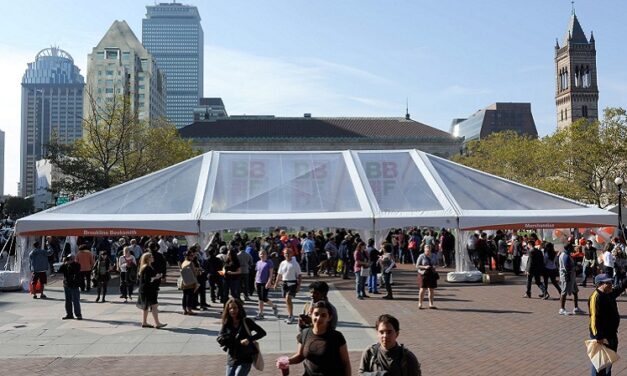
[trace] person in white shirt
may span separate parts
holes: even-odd
[[[168,247],[166,240],[164,236],[159,236],[159,238],[158,242],[159,248],[158,252],[164,255],[167,253]]]
[[[604,274],[607,274],[611,279],[614,275],[614,270],[615,258],[611,251],[609,247],[607,247],[603,255],[603,264]]]
[[[300,266],[294,257],[293,257],[291,249],[285,249],[284,252],[285,259],[281,262],[277,271],[277,277],[274,286],[275,289],[280,281],[283,281],[282,288],[283,296],[285,299],[288,315],[286,323],[290,324],[294,323],[293,312],[293,305],[292,300],[296,293],[299,289],[301,284],[301,271]]]

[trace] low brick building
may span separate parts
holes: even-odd
[[[183,139],[192,139],[195,148],[204,152],[212,150],[270,150],[275,151],[312,150],[344,150],[348,149],[363,150],[418,149],[425,152],[447,158],[460,152],[462,140],[446,132],[407,118],[367,117],[312,117],[307,114],[303,117],[243,116],[234,116],[206,121],[197,121],[178,130]]]

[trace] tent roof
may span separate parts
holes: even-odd
[[[294,227],[341,227],[372,230],[411,226],[431,226],[466,229],[485,228],[555,228],[612,225],[615,221],[615,214],[475,170],[416,150],[379,151],[209,152],[165,169],[69,203],[18,220],[17,233],[24,235],[54,234],[61,235],[111,236],[150,234],[193,234],[224,229],[283,226]]]

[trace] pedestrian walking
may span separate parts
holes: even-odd
[[[260,320],[264,319],[264,305],[266,304],[270,306],[274,314],[278,319],[278,306],[269,299],[268,296],[269,290],[272,285],[272,281],[271,281],[274,269],[274,265],[272,261],[268,259],[268,252],[263,248],[259,253],[260,260],[256,264],[255,282],[258,299],[258,313],[255,319]]]
[[[332,314],[326,301],[319,301],[313,305],[312,318],[312,326],[303,330],[297,337],[298,344],[296,352],[288,360],[289,364],[297,364],[304,361],[304,376],[315,376],[319,375],[332,376],[351,376],[351,366],[345,338],[342,333],[330,327],[330,323],[332,318]]]
[[[179,288],[183,291],[182,303],[183,313],[185,315],[197,315],[193,310],[195,305],[194,298],[194,294],[198,288],[198,283],[197,279],[198,271],[193,262],[194,254],[194,250],[188,250],[185,255],[185,259],[181,264]]]
[[[253,358],[258,352],[254,342],[264,337],[267,332],[247,316],[241,299],[232,298],[227,301],[222,316],[222,326],[219,334],[217,340],[220,345],[227,353],[226,376],[245,376],[249,374],[253,362]]]
[[[578,306],[578,289],[576,279],[575,263],[571,255],[574,248],[572,244],[569,243],[565,245],[564,250],[559,257],[559,267],[561,290],[559,315],[566,315],[570,314],[565,309],[565,304],[567,296],[572,294],[573,296],[574,307],[573,314],[582,314],[583,312]]]
[[[386,294],[382,299],[393,299],[393,293],[391,283],[392,271],[396,266],[392,254],[391,245],[385,241],[382,245],[383,254],[380,258],[378,262],[381,268],[383,279],[383,283],[386,290]]]
[[[300,287],[302,279],[300,266],[292,254],[292,250],[287,247],[284,251],[285,260],[281,262],[277,271],[277,277],[273,287],[276,288],[279,282],[282,282],[282,291],[285,301],[288,315],[285,323],[290,324],[294,323],[293,310],[293,303],[292,301]]]

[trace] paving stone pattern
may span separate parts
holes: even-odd
[[[470,284],[449,284],[441,279],[436,294],[437,310],[417,309],[416,273],[410,265],[402,265],[395,273],[395,300],[387,301],[374,294],[366,300],[356,300],[353,280],[322,277],[332,284],[331,300],[338,307],[340,319],[339,329],[347,337],[353,371],[356,375],[361,350],[375,341],[374,322],[380,313],[391,313],[401,320],[401,334],[398,340],[412,350],[421,362],[424,375],[589,375],[589,366],[583,342],[587,337],[588,316],[558,316],[559,303],[556,290],[550,287],[551,299],[547,301],[538,298],[539,288],[532,286],[532,299],[523,299],[524,279],[508,274],[505,283],[496,285]],[[33,301],[28,295],[19,293],[0,293],[0,370],[7,375],[103,375],[126,374],[157,375],[223,375],[226,355],[215,344],[215,335],[219,328],[218,309],[213,309],[201,316],[189,317],[178,314],[180,292],[167,287],[160,298],[164,306],[163,318],[169,325],[167,331],[137,328],[138,310],[132,305],[119,303],[116,294],[110,294],[115,303],[101,304],[87,302],[83,304],[86,318],[83,322],[61,320],[63,301]],[[269,334],[261,343],[266,365],[264,372],[252,371],[250,375],[280,375],[273,365],[277,356],[291,354],[296,348],[295,327],[269,317],[261,323]],[[581,288],[581,307],[587,312],[587,300],[593,288]],[[621,359],[614,367],[614,375],[626,374],[627,361]],[[619,355],[624,354],[627,337],[619,332]],[[627,299],[620,297],[619,310],[627,316]],[[291,375],[302,375],[301,365],[291,367]],[[51,285],[51,295],[59,287],[56,282]],[[298,304],[303,304],[305,295],[302,291]],[[573,301],[569,300],[566,307],[572,311]]]

